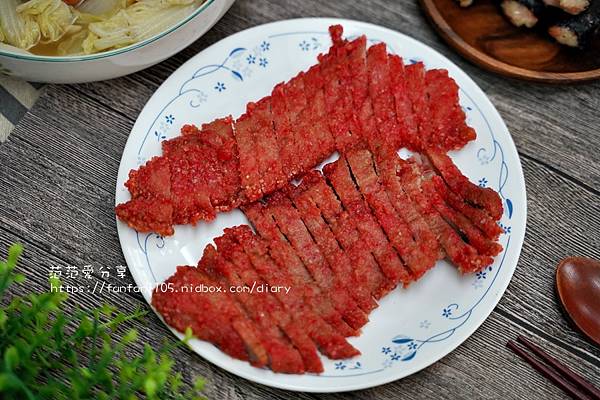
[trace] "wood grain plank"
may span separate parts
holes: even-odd
[[[488,94],[506,121],[521,153],[528,191],[529,218],[525,246],[514,278],[496,311],[470,339],[438,363],[406,379],[366,391],[326,395],[296,394],[251,383],[217,368],[186,349],[176,349],[177,365],[189,383],[193,375],[200,374],[208,379],[208,398],[229,399],[297,398],[306,399],[390,399],[399,397],[420,399],[491,398],[515,399],[526,398],[564,399],[563,393],[503,347],[506,341],[522,334],[532,337],[564,362],[600,386],[600,350],[589,342],[564,319],[554,293],[553,276],[556,263],[566,255],[584,255],[600,258],[600,137],[600,83],[555,88],[507,80],[483,71],[464,61],[443,44],[428,25],[415,2],[406,0],[341,1],[335,2],[267,0],[263,1],[238,0],[224,19],[200,39],[176,56],[140,73],[110,81],[70,86],[51,85],[0,150],[0,255],[9,243],[19,239],[27,245],[22,267],[32,282],[28,289],[41,290],[45,287],[49,264],[115,266],[124,263],[116,232],[113,207],[117,171],[123,147],[137,115],[157,87],[180,65],[206,47],[233,33],[265,22],[305,16],[328,16],[364,20],[406,33],[442,52],[467,72]],[[73,294],[71,304],[89,307],[108,301],[132,312],[136,306],[146,306],[140,295],[127,293],[111,294]],[[144,322],[135,324],[145,341],[156,347],[170,332],[152,313]],[[120,286],[134,282],[128,273],[124,279],[109,277],[106,281]]]

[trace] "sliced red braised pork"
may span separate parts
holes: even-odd
[[[401,183],[397,174],[399,169],[398,164],[398,156],[394,150],[381,153],[376,159],[376,167],[378,175],[381,179],[392,204],[409,226],[415,241],[423,257],[430,260],[440,259],[444,258],[445,254],[438,241],[436,236],[420,213],[417,206],[409,196],[406,190]]]
[[[398,175],[403,186],[436,236],[451,262],[461,271],[466,273],[478,271],[492,263],[493,259],[488,256],[480,255],[474,247],[467,243],[445,219],[440,215],[435,204],[443,203],[443,199],[439,195],[431,181],[423,178],[424,168],[413,161],[408,162],[398,159],[399,168]]]
[[[335,308],[342,316],[345,322],[354,330],[358,330],[368,321],[368,317],[360,309],[349,293],[352,289],[344,286],[342,282],[329,265],[302,220],[297,210],[293,206],[290,199],[280,192],[269,198],[265,211],[272,215],[282,233],[287,237],[315,281],[324,293],[328,293]],[[348,332],[350,336],[356,333]]]
[[[431,131],[427,143],[428,147],[433,147],[445,151],[459,149],[463,147],[468,142],[476,138],[476,134],[473,128],[467,126],[465,119],[465,114],[460,106],[459,99],[458,87],[455,81],[448,76],[448,71],[439,69],[433,69],[426,72],[425,79],[426,91],[428,102],[429,117],[431,120]]]
[[[312,199],[310,195],[311,184],[310,180],[305,175],[301,185],[291,191],[290,197],[298,210],[305,225],[310,232],[316,243],[336,276],[340,281],[343,286],[347,288],[350,294],[364,312],[368,313],[377,306],[370,293],[362,284],[361,276],[356,274],[353,266],[353,262],[340,246],[335,236],[323,218],[318,207]]]
[[[203,256],[198,265],[198,269],[209,276],[228,292],[229,297],[238,303],[247,317],[254,322],[258,329],[259,338],[267,353],[269,368],[275,372],[300,374],[305,372],[304,364],[300,355],[288,339],[279,328],[262,296],[241,291],[233,293],[228,289],[232,286],[244,287],[243,282],[235,272],[231,262],[225,259],[211,244],[205,248]]]
[[[365,149],[352,151],[345,154],[352,173],[361,192],[388,238],[404,261],[406,268],[398,271],[396,281],[408,284],[412,280],[420,277],[435,264],[437,258],[434,253],[423,254],[413,238],[412,233],[406,221],[397,213],[376,173],[371,152]]]
[[[329,128],[325,97],[323,88],[324,84],[324,79],[319,65],[315,65],[309,69],[303,77],[304,81],[305,94],[307,101],[307,106],[303,112],[301,118],[304,124],[304,128],[302,131],[306,136],[303,141],[305,148],[304,157],[304,171],[308,171],[335,152],[336,148],[335,140],[330,132]]]
[[[273,294],[267,292],[244,294],[254,301],[254,305],[248,305],[257,311],[261,318],[273,321],[289,339],[301,356],[306,372],[318,373],[323,371],[323,366],[319,357],[317,346],[308,335],[304,327],[304,321],[298,320],[296,315],[285,310],[285,304],[281,303]],[[255,270],[250,260],[230,231],[215,239],[219,253],[230,262],[230,268],[224,271],[231,283],[239,287],[252,288],[266,283]],[[289,290],[298,290],[296,286]]]
[[[337,194],[350,217],[355,220],[356,228],[359,233],[360,237],[369,247],[383,273],[393,286],[399,283],[399,276],[404,269],[404,265],[393,246],[389,241],[356,187],[345,160],[342,158],[337,161],[324,166],[323,171],[329,182]]]
[[[243,247],[244,251],[249,257],[255,269],[263,279],[272,286],[279,286],[292,287],[289,293],[277,292],[276,295],[289,313],[293,313],[304,323],[308,334],[317,345],[320,351],[330,359],[341,359],[348,358],[361,354],[358,350],[348,343],[340,331],[333,328],[320,317],[313,310],[305,301],[300,294],[294,290],[294,280],[286,271],[279,268],[273,261],[269,255],[266,246],[252,232],[248,226],[241,226],[229,230]]]
[[[346,75],[348,74],[346,70],[346,41],[341,38],[341,30],[331,29],[332,38],[333,44],[328,53],[319,56],[319,63],[321,75],[323,78],[323,83],[324,97],[326,109],[327,121],[331,133],[335,141],[335,146],[338,151],[351,147],[353,142],[352,133],[352,100],[351,93],[348,87],[343,84]]]
[[[165,282],[172,285],[173,291],[160,291],[160,286],[153,291],[152,304],[158,311],[169,325],[183,332],[189,327],[197,338],[213,343],[224,352],[235,358],[248,361],[254,366],[263,367],[268,364],[267,352],[261,343],[259,330],[253,322],[249,320],[233,299],[224,292],[202,293],[191,289],[198,288],[202,286],[216,288],[220,285],[194,267],[180,266],[175,274]]]
[[[279,229],[273,217],[262,204],[255,204],[243,209],[246,215],[259,234],[268,244],[269,253],[278,266],[289,275],[295,287],[302,292],[306,299],[307,304],[311,306],[317,314],[335,330],[345,336],[350,336],[357,333],[342,319],[342,315],[333,307],[332,293],[322,291],[320,287],[304,264],[292,245]]]
[[[390,86],[394,99],[394,103],[397,121],[399,126],[401,147],[407,147],[414,148],[417,142],[418,128],[418,121],[413,109],[408,87],[407,75],[402,58],[396,55],[389,55]]]
[[[305,194],[319,209],[323,217],[334,234],[338,242],[351,260],[357,281],[363,284],[355,290],[366,292],[359,295],[363,298],[367,299],[369,294],[378,299],[395,287],[395,283],[388,280],[381,271],[371,252],[373,248],[370,242],[362,240],[361,234],[357,229],[357,222],[348,211],[344,210],[339,200],[320,172],[314,171],[303,178],[301,187]]]
[[[418,62],[405,67],[405,87],[412,105],[412,110],[418,127],[417,134],[409,138],[406,145],[409,149],[418,151],[423,149],[430,137],[431,131],[431,120],[429,115],[427,95],[426,91],[425,74],[426,72],[423,63]]]
[[[390,74],[390,67],[388,63],[388,55],[385,43],[380,43],[369,47],[367,55],[367,64],[369,76],[369,92],[372,103],[373,111],[378,130],[376,137],[372,138],[371,148],[375,149],[382,145],[388,147],[395,149],[402,147],[402,136],[401,127],[397,120],[394,96],[392,90],[392,82]]]
[[[270,97],[266,97],[255,104],[251,102],[248,106],[248,113],[253,116],[253,120],[255,125],[254,138],[259,150],[252,155],[257,158],[258,162],[260,177],[259,182],[262,195],[270,193],[276,190],[287,183],[288,179],[283,170],[279,152],[279,148],[276,137],[272,120],[271,101]]]
[[[462,198],[464,202],[485,211],[493,220],[498,220],[502,217],[503,211],[502,201],[497,192],[490,188],[483,188],[473,183],[465,176],[461,172],[449,156],[445,153],[431,149],[426,152],[428,160],[436,172],[442,177],[444,181],[453,192]]]
[[[374,45],[367,51],[364,35],[350,42],[341,38],[341,26],[331,28],[333,44],[328,53],[319,57],[319,64],[274,88],[271,96],[250,104],[246,113],[233,124],[226,118],[204,125],[201,131],[189,125],[183,128],[181,137],[163,142],[163,160],[149,162],[131,175],[127,184],[132,196],[129,202],[116,206],[117,216],[139,232],[154,231],[163,235],[172,235],[174,224],[194,224],[200,221],[213,219],[216,213],[255,201],[285,185],[288,181],[305,173],[335,152],[344,152],[367,143],[396,147],[407,147],[414,150],[434,148],[444,151],[459,148],[474,137],[474,131],[465,124],[465,116],[459,104],[458,87],[444,70],[425,71],[421,62],[405,67],[399,57],[387,54],[384,44]]]
[[[239,166],[242,190],[244,199],[250,202],[258,200],[262,197],[261,185],[260,184],[261,177],[258,154],[259,147],[254,137],[255,125],[253,120],[251,114],[246,113],[236,120],[234,128],[234,132],[238,148],[239,156]]]

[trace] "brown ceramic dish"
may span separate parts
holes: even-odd
[[[570,257],[561,261],[558,266],[556,272],[556,284],[559,297],[565,309],[575,324],[592,340],[600,346],[600,261],[588,258],[580,257]]]
[[[516,28],[506,20],[493,0],[475,0],[473,5],[467,8],[462,8],[453,0],[419,0],[424,11],[440,35],[463,56],[485,69],[506,76],[534,81],[553,83],[567,83],[598,79],[600,78],[600,40],[596,40],[588,50],[572,49],[558,44],[542,31]]]

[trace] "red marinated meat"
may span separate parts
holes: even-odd
[[[238,206],[241,187],[239,168],[239,157],[238,150],[233,131],[233,122],[230,116],[226,118],[217,119],[210,123],[202,125],[202,137],[207,138],[215,138],[212,148],[215,150],[214,155],[214,160],[211,170],[215,172],[207,179],[207,185],[211,202],[214,207],[217,211],[227,211]],[[205,158],[208,153],[204,153]]]
[[[125,203],[119,204],[116,208],[116,214],[121,220],[125,221],[133,228],[140,231],[154,231],[165,236],[173,234],[173,206],[171,200],[171,173],[169,160],[161,157],[155,157],[137,170],[130,170],[129,179],[124,185],[129,189],[132,199]]]
[[[331,267],[333,272],[347,289],[357,303],[366,314],[377,306],[370,293],[360,279],[360,274],[357,274],[357,268],[353,268],[352,261],[339,245],[333,233],[322,216],[318,207],[312,199],[310,193],[312,186],[311,180],[319,178],[315,177],[321,175],[314,170],[309,176],[304,176],[301,185],[292,192],[291,197],[305,224]]]
[[[173,207],[173,224],[194,224],[199,221],[214,219],[216,215],[209,196],[209,192],[206,174],[211,169],[205,168],[204,154],[195,150],[191,145],[189,151],[181,151],[168,157],[171,171],[171,200]]]
[[[442,217],[437,210],[435,202],[440,200],[436,193],[435,189],[430,181],[424,180],[422,176],[423,172],[422,168],[414,162],[399,161],[400,169],[398,173],[404,187],[413,201],[418,207],[419,211],[437,237],[451,262],[458,267],[461,272],[472,272],[481,270],[493,262],[492,257],[479,255],[475,248],[464,242],[460,236]]]
[[[304,87],[307,105],[303,111],[300,119],[304,128],[300,130],[306,135],[303,143],[305,147],[304,160],[304,171],[310,170],[332,154],[336,150],[336,146],[334,138],[329,130],[328,117],[326,108],[325,95],[323,89],[324,80],[319,65],[315,65],[309,69],[303,77],[304,81]]]
[[[395,150],[381,153],[376,161],[376,166],[378,174],[381,178],[391,202],[396,210],[408,224],[423,257],[434,260],[443,258],[445,254],[434,234],[421,215],[416,206],[406,192],[397,176],[399,157]]]
[[[371,145],[373,149],[383,146],[395,149],[402,147],[402,137],[399,124],[397,122],[394,98],[391,88],[390,66],[388,64],[388,58],[387,49],[385,43],[380,43],[369,47],[367,54],[367,64],[369,75],[369,92],[372,103],[373,110],[378,130],[376,137],[372,139]]]
[[[323,366],[317,352],[317,347],[304,330],[304,321],[299,321],[295,315],[288,313],[278,299],[270,293],[252,293],[248,295],[255,303],[251,306],[264,318],[270,318],[287,336],[299,352],[307,372],[318,373],[323,372]],[[214,240],[221,255],[230,261],[230,269],[226,272],[233,285],[250,287],[266,283],[254,269],[250,260],[236,240],[230,231]]]
[[[167,285],[172,284],[173,292],[159,290],[160,286],[153,291],[152,304],[169,325],[183,332],[190,326],[194,335],[200,339],[213,343],[223,351],[235,358],[249,361],[258,368],[266,365],[268,360],[266,351],[260,342],[258,329],[239,309],[231,299],[224,293],[200,293],[194,289],[202,286],[207,287],[218,287],[218,284],[200,272],[194,267],[180,266],[175,274],[166,281]]]
[[[350,172],[345,160],[342,158],[334,162],[327,165],[322,170],[333,188],[341,200],[344,207],[348,212],[351,218],[355,220],[355,226],[366,246],[370,248],[372,253],[384,274],[388,280],[385,284],[383,291],[390,290],[397,284],[398,271],[401,271],[404,267],[401,260],[379,225],[376,221],[369,208],[365,203],[360,193],[353,182]]]
[[[362,134],[358,120],[354,113],[354,103],[352,79],[353,72],[348,63],[348,56],[356,49],[365,48],[366,37],[362,36],[351,42],[333,39],[334,45],[326,56],[320,56],[321,70],[322,74],[325,78],[325,99],[330,130],[335,140],[337,150],[342,152],[355,146],[362,141]]]
[[[434,182],[438,191],[442,196],[448,205],[450,206],[458,212],[464,215],[476,226],[482,231],[487,238],[495,242],[503,232],[503,230],[496,221],[492,219],[490,215],[484,210],[476,207],[466,202],[448,188],[445,182],[441,179],[435,179]]]
[[[286,184],[288,180],[283,171],[279,153],[279,149],[272,121],[270,97],[266,97],[257,103],[252,103],[248,104],[248,113],[253,117],[252,119],[255,124],[254,131],[254,139],[257,145],[258,151],[254,154],[258,161],[260,177],[260,188],[263,195],[274,191]]]
[[[299,374],[304,373],[304,364],[298,352],[280,330],[277,323],[273,318],[273,313],[264,300],[265,293],[258,293],[238,292],[229,290],[228,295],[240,304],[248,317],[255,323],[259,330],[260,339],[267,352],[269,359],[269,367],[275,372]],[[223,253],[219,254],[215,248],[210,244],[205,248],[203,256],[198,265],[198,269],[202,271],[226,288],[233,286],[243,288],[244,283],[235,271],[232,263],[224,258]]]
[[[262,196],[260,180],[261,182],[261,177],[257,151],[258,147],[254,137],[255,124],[250,114],[246,113],[241,116],[235,123],[234,128],[234,133],[238,148],[239,154],[239,165],[242,191],[245,199],[250,202],[260,199]]]
[[[354,150],[345,156],[361,192],[373,211],[385,233],[404,261],[410,272],[405,269],[397,271],[397,281],[407,284],[414,279],[418,279],[435,264],[437,258],[435,253],[422,254],[414,239],[407,223],[396,211],[382,185],[380,180],[375,171],[371,152],[367,150]]]
[[[329,324],[337,331],[346,336],[354,335],[355,331],[344,322],[340,313],[336,311],[332,303],[330,292],[323,292],[313,278],[286,237],[282,234],[271,214],[261,204],[255,204],[243,209],[245,213],[259,234],[268,243],[269,253],[282,270],[286,271],[293,280],[294,286],[302,290],[308,304]]]
[[[334,44],[330,49],[328,54],[319,56],[319,62],[320,70],[324,83],[323,87],[327,118],[327,122],[331,133],[335,140],[336,149],[343,150],[352,145],[352,118],[348,117],[352,115],[351,98],[350,92],[348,87],[342,83],[345,72],[344,70],[346,63],[346,41],[334,39]]]
[[[445,185],[439,176],[433,176],[428,178],[432,181],[433,186],[436,190],[436,208],[443,218],[465,237],[468,243],[476,249],[480,255],[495,256],[502,251],[502,246],[498,243],[485,237],[481,231],[464,215],[456,211],[445,202],[443,194],[440,194],[440,190],[446,189]]]
[[[471,182],[465,177],[447,154],[429,148],[426,154],[434,169],[440,175],[451,190],[462,198],[467,203],[484,210],[489,214],[492,219],[499,220],[503,213],[503,209],[502,200],[496,191],[490,188],[483,188]]]
[[[428,141],[428,145],[432,147],[438,148],[443,151],[453,150],[462,148],[467,143],[476,138],[476,134],[473,128],[466,125],[465,116],[459,102],[458,86],[454,80],[448,76],[448,71],[439,69],[428,70],[425,76],[426,91],[428,99],[429,109],[429,115],[431,119],[431,136]]]
[[[308,134],[302,120],[302,111],[306,108],[307,104],[304,89],[304,80],[303,78],[304,72],[302,72],[281,86],[283,93],[283,98],[292,138],[292,147],[293,151],[291,155],[292,159],[291,161],[292,165],[297,166],[298,173],[303,173],[306,169],[305,156],[304,151],[307,145],[304,141]]]
[[[292,287],[288,294],[277,292],[276,296],[289,312],[297,315],[298,319],[304,322],[306,331],[319,348],[321,352],[331,359],[343,359],[353,357],[361,353],[347,342],[345,338],[340,334],[339,330],[335,330],[316,314],[312,310],[305,302],[300,293],[294,290],[293,280],[286,271],[278,268],[269,256],[265,247],[246,225],[231,229],[228,229],[242,246],[249,257],[255,269],[263,279],[271,285]]]
[[[226,211],[237,206],[239,201],[240,184],[238,151],[233,133],[231,117],[226,117],[203,125],[201,130],[192,125],[184,125],[181,130],[182,136],[162,142],[163,157],[170,159],[181,157],[193,166],[194,176],[197,186],[207,193],[211,203],[216,211]]]
[[[409,92],[406,73],[402,58],[396,55],[389,55],[390,83],[391,87],[391,91],[394,97],[394,102],[396,114],[397,122],[399,126],[401,147],[413,147],[413,144],[417,142],[418,132],[418,121],[413,111],[411,98]]]
[[[405,67],[405,75],[406,90],[409,96],[412,105],[412,109],[418,128],[418,134],[409,138],[405,146],[412,150],[421,150],[428,141],[431,133],[431,123],[428,108],[425,83],[425,69],[423,63],[418,62]]]
[[[368,143],[377,139],[378,134],[376,121],[373,113],[373,109],[371,99],[369,95],[369,76],[367,66],[366,53],[366,37],[360,37],[349,46],[348,53],[348,68],[350,72],[350,82],[344,82],[352,88],[351,96],[353,100],[353,105],[354,117],[360,129],[360,137],[363,143]]]
[[[301,166],[298,164],[299,160],[297,157],[294,131],[288,116],[285,100],[284,84],[277,84],[272,92],[271,99],[271,108],[273,120],[281,161],[282,168],[285,175],[291,180],[301,172]]]
[[[362,283],[366,293],[359,295],[364,298],[370,292],[377,300],[395,286],[385,278],[371,253],[371,248],[362,240],[356,228],[354,220],[347,211],[342,210],[342,206],[331,188],[320,173],[313,171],[302,179],[311,185],[305,192],[316,205],[341,246],[346,252],[352,263],[357,281]]]
[[[345,287],[331,269],[303,222],[298,212],[293,206],[290,199],[281,193],[275,193],[268,201],[265,211],[271,214],[275,220],[281,232],[287,237],[315,281],[325,293],[329,293],[333,305],[352,329],[359,329],[369,320],[349,294],[350,289]]]

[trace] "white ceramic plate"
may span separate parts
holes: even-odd
[[[449,353],[470,336],[490,314],[508,285],[518,261],[526,226],[526,204],[524,180],[520,163],[513,141],[499,114],[481,89],[459,68],[443,56],[420,42],[397,32],[367,23],[333,19],[301,19],[272,23],[237,33],[204,50],[181,67],[159,88],[142,111],[131,133],[122,157],[116,191],[116,203],[128,200],[129,194],[123,186],[129,171],[160,152],[160,141],[177,136],[181,124],[206,122],[228,114],[238,117],[244,110],[246,103],[269,94],[274,84],[288,79],[316,62],[317,55],[331,45],[326,29],[333,24],[343,24],[346,37],[366,34],[371,44],[385,40],[391,51],[400,54],[406,62],[423,61],[428,68],[446,68],[460,86],[461,103],[467,114],[468,122],[478,133],[477,140],[451,156],[470,180],[498,190],[504,201],[505,211],[501,221],[505,233],[500,240],[505,249],[490,268],[475,275],[460,276],[454,267],[442,261],[422,279],[407,289],[398,289],[387,296],[373,313],[361,336],[349,340],[363,353],[360,357],[343,361],[324,360],[325,372],[320,375],[286,375],[255,368],[244,362],[232,359],[210,344],[197,340],[191,342],[192,349],[207,360],[237,375],[262,384],[292,390],[316,392],[334,392],[368,388],[402,378],[426,367]],[[133,277],[150,302],[150,289],[173,273],[177,265],[196,265],[206,244],[222,233],[223,228],[248,222],[239,210],[217,216],[215,222],[189,226],[177,226],[175,236],[165,238],[152,234],[140,234],[118,221],[118,230],[123,251]]]

